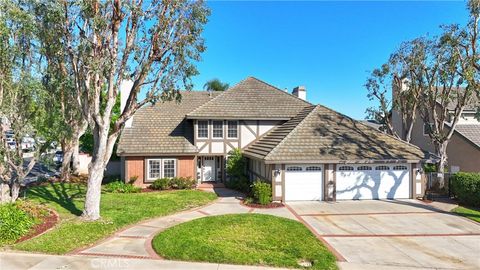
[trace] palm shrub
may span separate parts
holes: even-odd
[[[257,180],[252,186],[252,191],[255,201],[262,205],[266,205],[272,202],[272,189],[270,184],[268,183]]]
[[[476,207],[480,207],[480,173],[470,173],[460,172],[456,173],[450,177],[452,192],[458,199],[461,203],[467,205]]]

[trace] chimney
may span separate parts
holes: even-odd
[[[120,85],[120,110],[122,114],[124,110],[131,90],[133,86],[133,81],[129,80],[123,80]],[[126,128],[131,127],[133,117],[132,117],[126,121],[125,126]]]
[[[293,89],[292,94],[293,95],[303,100],[306,100],[306,90],[305,86],[298,86]]]

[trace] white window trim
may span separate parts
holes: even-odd
[[[147,175],[146,180],[149,181],[155,181],[157,179],[162,178],[163,164],[162,159],[154,158],[152,159],[147,159]],[[160,176],[158,178],[154,178],[150,177],[150,161],[159,161],[160,163]]]
[[[146,181],[144,182],[152,182],[158,179],[163,178],[164,178],[164,161],[171,160],[175,161],[174,162],[174,176],[172,177],[177,177],[177,159],[173,158],[163,158],[165,159],[159,158],[150,158],[146,160],[147,164]],[[151,178],[150,175],[150,161],[160,161],[160,176],[157,178]]]
[[[197,138],[204,139],[208,139],[210,134],[209,121],[207,120],[198,120],[197,123],[197,130],[196,134]],[[207,136],[205,137],[201,137],[199,136],[200,126],[200,122],[206,122],[207,124],[206,123],[207,129]]]
[[[165,177],[164,174],[165,169],[164,166],[164,162],[167,161],[173,161],[173,165],[174,175],[173,177],[176,177],[177,175],[177,163],[176,159],[170,158],[164,158],[166,159],[162,159],[162,167],[161,172],[162,178]]]
[[[236,120],[227,120],[227,138],[234,138],[234,139],[238,138],[239,130],[239,122]],[[237,133],[236,131],[237,136],[233,137],[229,136],[229,132],[230,122],[234,122],[236,123],[236,127]]]
[[[222,120],[213,120],[211,121],[212,137],[214,139],[223,139],[225,135],[224,134],[224,121]],[[220,137],[216,137],[214,133],[215,129],[214,128],[214,123],[216,122],[220,122],[222,126],[221,127],[222,136]]]

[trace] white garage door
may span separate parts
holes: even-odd
[[[406,164],[379,164],[375,165],[371,164],[365,165],[337,165],[336,178],[336,200],[366,199],[395,199],[410,198],[410,165]]]
[[[322,177],[323,165],[287,165],[285,175],[285,201],[299,201],[322,200],[322,191],[323,181]]]

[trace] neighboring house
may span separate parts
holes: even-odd
[[[480,121],[475,117],[478,104],[473,104],[466,107],[461,116],[450,141],[447,147],[447,171],[454,172],[462,171],[467,172],[480,172]],[[429,131],[431,123],[425,123],[417,111],[416,120],[413,126],[410,142],[415,145],[428,152],[435,153],[435,149],[429,136]],[[392,116],[392,123],[395,131],[399,134],[403,134],[401,119],[399,112],[393,111]],[[449,109],[452,113],[455,108],[455,104],[451,104]],[[453,118],[444,124],[449,127]],[[395,88],[393,94],[395,98]]]
[[[251,179],[261,179],[272,183],[274,200],[284,201],[301,200],[323,200],[401,198],[413,198],[423,194],[422,178],[418,170],[425,154],[417,147],[394,138],[360,122],[320,105],[314,105],[306,101],[306,91],[304,87],[298,87],[290,94],[255,78],[250,77],[224,92],[212,93],[198,91],[182,92],[182,102],[166,102],[143,108],[135,114],[131,123],[122,133],[117,152],[121,156],[124,180],[136,179],[135,185],[147,185],[162,177],[192,177],[200,183],[209,182],[221,183],[227,181],[225,166],[229,151],[240,147],[248,161],[248,173]]]

